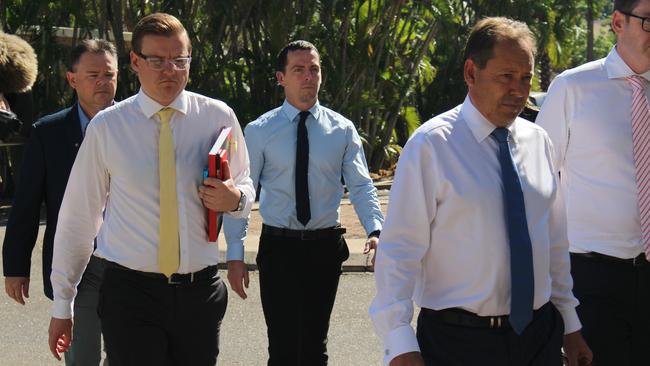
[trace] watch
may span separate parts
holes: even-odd
[[[246,196],[244,192],[240,190],[240,197],[237,208],[231,212],[239,212],[244,210],[246,203]]]

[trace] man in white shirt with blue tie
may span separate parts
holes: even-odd
[[[566,202],[568,235],[571,255],[571,270],[574,281],[574,293],[580,302],[577,311],[583,325],[583,334],[594,353],[594,365],[608,365],[623,366],[648,364],[647,347],[650,341],[650,264],[646,258],[650,253],[650,172],[649,143],[648,81],[650,77],[650,0],[615,0],[611,26],[617,37],[617,43],[606,57],[563,72],[553,81],[536,122],[549,133],[555,149],[555,169],[561,173],[561,185]]]
[[[486,18],[476,24],[469,35],[465,52],[464,78],[470,90],[463,104],[428,121],[418,129],[403,149],[398,165],[376,263],[377,294],[370,307],[370,315],[385,346],[384,361],[392,366],[475,365],[562,365],[561,348],[563,343],[573,366],[579,358],[589,362],[590,354],[579,333],[580,324],[575,311],[576,301],[571,292],[568,249],[561,204],[551,159],[551,143],[542,129],[518,117],[528,97],[534,68],[535,40],[527,25],[505,18]],[[413,301],[422,308],[418,317],[417,336],[410,324],[413,316]]]

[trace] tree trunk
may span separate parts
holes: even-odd
[[[542,91],[547,91],[550,84],[551,74],[551,63],[548,55],[545,51],[540,57],[540,87]]]
[[[586,56],[588,62],[594,60],[594,28],[593,5],[593,0],[587,0],[587,12],[586,16],[587,24],[587,45]]]

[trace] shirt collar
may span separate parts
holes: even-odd
[[[496,128],[496,126],[486,119],[481,113],[473,104],[468,94],[461,106],[460,114],[461,113],[466,123],[476,140],[480,143],[488,137]],[[510,134],[515,141],[516,131],[515,124],[513,121],[507,128],[510,132]]]
[[[281,108],[281,110],[290,121],[295,121],[296,117],[301,111],[292,105],[285,99],[285,100]],[[315,119],[319,118],[321,108],[317,100],[316,103],[308,110]]]
[[[79,103],[77,103],[78,114],[81,126],[82,132],[84,132],[90,121],[89,117],[86,114]]]
[[[187,92],[184,90],[178,95],[174,101],[167,106],[163,106],[154,100],[145,93],[141,87],[136,97],[139,105],[142,111],[148,119],[150,118],[163,108],[168,107],[172,108],[176,111],[180,112],[185,115],[188,111],[189,102],[188,99]]]
[[[608,78],[612,79],[625,78],[633,75],[637,75],[625,62],[620,56],[617,51],[615,44],[612,49],[608,55],[605,60],[605,66],[608,74]],[[649,81],[650,81],[650,70],[644,73],[639,75]]]

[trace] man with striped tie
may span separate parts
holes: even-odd
[[[648,109],[648,81],[650,77],[650,0],[616,0],[611,25],[617,37],[617,44],[606,57],[564,72],[554,80],[536,122],[549,133],[555,149],[555,167],[561,172],[561,185],[565,192],[571,257],[571,269],[574,280],[574,293],[580,302],[577,311],[583,325],[583,333],[594,354],[594,365],[610,365],[623,366],[648,364],[646,348],[650,341],[650,264],[647,259],[650,252],[650,116]]]

